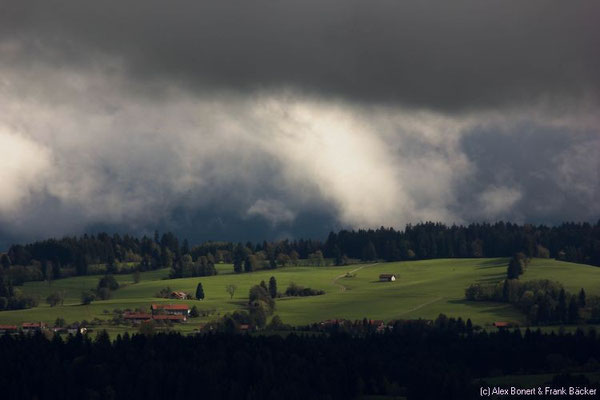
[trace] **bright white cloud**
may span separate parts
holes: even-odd
[[[8,128],[0,126],[0,152],[1,156],[0,169],[0,216],[9,216],[14,212],[18,212],[19,208],[31,197],[44,189],[45,180],[51,167],[51,152],[47,149],[29,138],[23,136],[13,132]]]
[[[283,203],[279,201],[270,199],[265,200],[259,199],[247,210],[247,214],[250,216],[258,215],[268,220],[274,225],[282,223],[292,222],[295,218],[295,214],[285,207]]]
[[[261,216],[275,226],[293,223],[301,211],[325,203],[335,210],[339,223],[356,227],[401,226],[406,223],[422,221],[465,222],[469,214],[480,216],[459,200],[466,182],[476,174],[479,165],[464,152],[461,140],[483,127],[504,130],[510,121],[526,121],[527,110],[507,116],[497,113],[450,115],[386,105],[368,106],[302,96],[293,92],[199,95],[159,81],[142,88],[129,80],[116,62],[78,70],[38,65],[28,70],[16,70],[0,64],[0,126],[11,127],[0,130],[0,146],[4,155],[0,172],[3,190],[0,200],[0,220],[8,224],[14,217],[28,215],[36,205],[26,200],[46,196],[55,199],[73,214],[48,223],[59,231],[96,222],[138,225],[167,216],[176,208],[198,210],[213,202],[228,204],[240,217]],[[597,141],[556,158],[560,179],[588,195],[598,192],[598,165],[590,151]],[[474,190],[472,196],[486,218],[511,217],[524,194],[513,185],[493,184],[480,193]],[[532,123],[542,124],[539,109]],[[556,114],[548,123],[557,126]]]
[[[521,199],[522,195],[519,189],[501,186],[499,187],[494,186],[487,189],[487,190],[480,194],[479,199],[480,204],[486,217],[491,218],[505,217],[511,210],[517,202]]]

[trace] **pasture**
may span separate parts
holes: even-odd
[[[169,271],[164,269],[142,273],[141,281],[135,284],[131,275],[115,275],[122,287],[114,292],[111,300],[95,301],[89,305],[80,305],[81,292],[95,287],[100,276],[73,277],[54,281],[49,285],[45,282],[30,282],[18,288],[26,293],[40,295],[40,307],[30,309],[0,312],[0,324],[15,324],[34,321],[42,321],[52,324],[59,316],[68,322],[97,319],[110,320],[114,309],[148,309],[151,303],[169,303],[184,302],[199,309],[204,316],[192,319],[187,324],[177,325],[173,328],[189,333],[206,322],[233,311],[245,309],[249,288],[263,280],[268,283],[270,276],[276,277],[279,291],[283,292],[291,282],[307,287],[324,290],[326,294],[318,296],[281,298],[277,299],[275,312],[287,324],[298,325],[338,318],[357,319],[367,318],[384,320],[425,318],[434,319],[441,313],[454,317],[470,318],[475,323],[486,327],[499,320],[525,323],[524,316],[508,304],[489,302],[469,302],[464,299],[464,288],[473,283],[493,283],[504,280],[508,259],[442,259],[402,262],[365,264],[336,267],[318,267],[302,266],[235,274],[231,265],[221,264],[217,267],[219,274],[215,276],[175,279],[166,279]],[[589,295],[600,295],[600,268],[548,259],[534,259],[520,280],[547,279],[559,281],[573,294],[583,287]],[[194,294],[198,282],[202,282],[206,298],[202,300],[172,300],[156,298],[154,294],[165,287]],[[51,307],[44,301],[49,294],[62,289],[66,294],[64,305]],[[378,276],[383,273],[393,273],[398,279],[394,282],[379,282]],[[229,283],[238,286],[232,299],[224,289]],[[130,328],[105,325],[110,332],[122,332]]]

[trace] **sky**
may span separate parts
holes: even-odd
[[[329,231],[347,228],[404,227],[408,222],[437,221],[452,224],[501,220],[522,223],[558,224],[564,221],[597,221],[600,217],[600,1],[427,0],[411,1],[377,0],[277,0],[169,1],[147,0],[84,2],[77,0],[0,0],[0,249],[11,243],[101,231],[140,235],[169,230],[196,243],[206,240],[256,241],[303,237],[324,238]]]

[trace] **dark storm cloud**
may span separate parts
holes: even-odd
[[[582,132],[576,136],[566,134],[561,130],[524,124],[514,130],[518,133],[500,134],[495,131],[481,131],[464,137],[461,144],[465,154],[477,167],[474,174],[461,182],[458,188],[460,212],[466,220],[496,220],[501,219],[519,222],[557,224],[567,221],[593,221],[600,217],[600,206],[596,200],[600,194],[600,159],[597,155],[600,150],[600,136],[597,131]]]
[[[361,101],[397,102],[410,106],[451,110],[492,107],[536,101],[541,97],[591,98],[597,100],[600,87],[600,4],[596,1],[390,1],[337,0],[289,1],[276,0],[203,2],[148,0],[87,2],[71,0],[53,2],[25,0],[16,2],[3,1],[0,7],[0,29],[3,35],[29,40],[30,59],[45,55],[55,64],[86,63],[96,52],[121,58],[135,79],[171,80],[200,91],[225,89],[248,90],[289,87],[315,94],[338,96]]]
[[[183,2],[175,1],[82,2],[77,0],[0,2],[0,183],[0,248],[10,242],[102,230],[140,234],[171,230],[196,242],[211,239],[256,240],[303,236],[322,237],[331,229],[396,226],[428,220],[456,223],[500,219],[524,222],[556,223],[566,220],[594,220],[600,217],[600,120],[597,114],[600,86],[600,3],[593,1],[262,1]]]

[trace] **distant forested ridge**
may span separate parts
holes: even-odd
[[[215,274],[214,264],[218,262],[234,263],[235,272],[250,272],[257,269],[286,266],[304,260],[313,265],[323,265],[327,262],[338,265],[346,264],[351,260],[379,260],[392,261],[422,259],[464,257],[509,257],[519,251],[530,257],[550,257],[562,260],[600,266],[600,220],[595,225],[588,223],[564,223],[558,226],[522,225],[501,222],[452,226],[430,222],[406,226],[404,230],[382,227],[375,230],[345,230],[330,233],[326,240],[303,239],[256,243],[208,242],[194,246],[170,233],[139,238],[129,235],[109,234],[88,235],[45,240],[23,245],[15,243],[0,258],[0,272],[17,284],[30,280],[55,279],[68,276],[107,273],[127,273],[137,270],[147,270],[167,267],[172,269],[171,277],[205,276]]]

